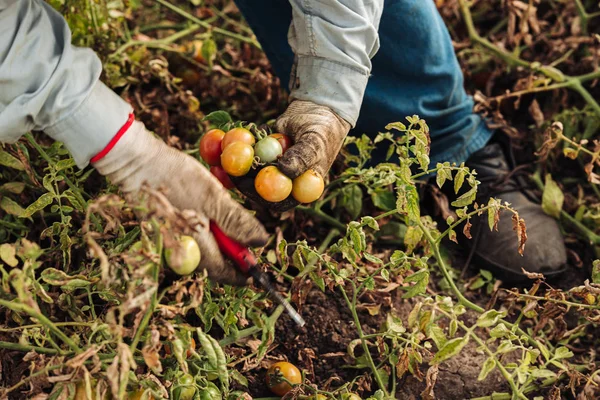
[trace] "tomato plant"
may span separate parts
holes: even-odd
[[[324,181],[321,175],[317,172],[313,170],[309,170],[304,173],[293,180],[292,196],[301,203],[310,203],[318,199],[324,191]]]
[[[199,247],[195,239],[190,236],[181,236],[178,241],[179,246],[181,246],[179,257],[176,254],[174,250],[169,248],[165,250],[165,256],[168,266],[176,273],[180,275],[188,275],[194,272],[200,263],[201,255]]]
[[[193,353],[196,348],[196,343],[193,337],[191,338],[190,339],[189,346],[190,348],[186,351],[186,355],[188,359],[189,358],[193,355]],[[170,356],[172,352],[170,344],[165,344],[165,355]]]
[[[205,162],[211,166],[219,166],[221,162],[220,160],[220,156],[222,152],[221,144],[225,135],[225,132],[219,129],[212,129],[205,133],[202,137],[199,144],[200,155]]]
[[[270,202],[278,202],[287,198],[292,191],[292,180],[284,174],[275,166],[267,166],[259,171],[255,179],[255,188],[258,194],[264,199]]]
[[[217,178],[226,189],[231,189],[235,187],[229,176],[225,170],[220,166],[211,166],[210,168],[210,172]]]
[[[277,139],[271,137],[267,137],[257,142],[254,148],[256,156],[258,157],[261,162],[266,163],[272,162],[276,160],[282,153],[282,147],[280,143]]]
[[[241,142],[234,142],[226,147],[221,155],[221,161],[222,167],[229,175],[238,177],[245,175],[250,171],[254,158],[254,151],[251,145]]]
[[[280,144],[282,148],[282,153],[284,153],[293,145],[292,140],[290,136],[288,135],[283,134],[279,133],[276,133],[269,135],[269,137],[277,139]]]
[[[302,375],[298,368],[289,362],[277,362],[270,366],[267,372],[266,382],[270,390],[276,395],[283,396],[289,392],[292,388],[290,384],[300,384],[302,381]]]
[[[224,136],[221,144],[222,150],[225,150],[229,145],[233,143],[240,142],[253,146],[256,140],[253,134],[249,130],[244,128],[238,127],[239,128],[234,128],[228,131]]]

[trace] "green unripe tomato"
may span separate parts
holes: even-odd
[[[343,393],[341,397],[342,400],[361,400],[361,397],[354,393]]]
[[[193,376],[189,374],[184,374],[178,379],[177,384],[178,386],[175,391],[176,399],[183,400],[192,400],[196,393],[195,380]]]
[[[200,263],[201,255],[199,247],[196,241],[190,236],[181,236],[178,241],[182,248],[182,256],[180,262],[176,260],[172,249],[165,249],[165,255],[168,266],[176,273],[180,275],[188,275],[194,272]]]
[[[266,137],[256,143],[254,150],[255,150],[255,154],[260,160],[260,161],[265,163],[274,162],[283,152],[282,146],[276,138],[270,137]]]
[[[200,396],[201,400],[222,400],[223,397],[220,391],[214,384],[210,383],[208,383],[207,387],[203,389],[201,389]]]

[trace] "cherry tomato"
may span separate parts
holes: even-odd
[[[341,397],[342,400],[361,400],[361,397],[358,395],[354,393],[343,393]]]
[[[280,144],[282,147],[282,153],[285,153],[292,145],[292,140],[290,136],[283,134],[279,133],[275,133],[268,136],[277,139]]]
[[[310,203],[318,199],[324,191],[324,181],[321,175],[317,172],[313,170],[309,170],[294,179],[293,184],[292,194],[295,199],[301,203]]]
[[[169,248],[165,250],[165,255],[168,266],[176,273],[180,275],[188,275],[194,272],[200,263],[201,255],[199,247],[196,241],[190,236],[181,236],[179,239],[179,243],[182,247],[182,256],[180,262],[178,263],[173,253],[173,250]]]
[[[202,389],[200,395],[201,400],[222,400],[223,397],[220,391],[214,384],[209,382],[206,388]]]
[[[251,145],[241,142],[234,142],[226,147],[221,155],[221,163],[223,168],[229,175],[238,177],[247,174],[251,168],[254,157],[254,150]]]
[[[327,400],[327,397],[321,394],[317,394],[309,397],[311,398],[309,399],[314,400]]]
[[[270,202],[278,202],[287,198],[292,190],[292,180],[284,174],[275,166],[268,166],[259,171],[255,179],[255,188],[258,194],[264,199]]]
[[[190,346],[190,350],[189,348],[186,353],[186,357],[189,358],[192,356],[193,352],[194,349],[195,351],[196,345],[194,338],[191,338],[189,346]],[[172,352],[171,347],[170,345],[165,345],[165,354],[168,356],[170,356]]]
[[[289,392],[292,388],[287,382],[279,380],[277,376],[283,376],[288,381],[293,384],[300,384],[302,381],[302,377],[300,372],[296,366],[288,362],[277,362],[269,367],[267,372],[266,383],[270,390],[276,395],[283,396]]]
[[[202,137],[199,144],[200,155],[205,162],[211,166],[220,166],[220,156],[222,152],[221,144],[224,136],[225,136],[225,132],[219,129],[212,129],[205,133]]]
[[[267,137],[257,142],[254,148],[256,156],[260,159],[261,162],[267,163],[275,161],[279,156],[283,153],[281,145],[277,139],[271,137]]]
[[[191,400],[194,396],[196,392],[195,381],[193,376],[189,374],[184,374],[178,379],[177,384],[178,386],[176,390],[176,399],[183,400]]]
[[[229,176],[225,170],[220,166],[211,166],[210,168],[210,172],[217,178],[226,189],[231,189],[235,187]]]
[[[244,128],[234,128],[226,133],[221,144],[223,150],[230,144],[237,142],[242,142],[252,146],[255,144],[255,139],[253,134],[248,130]]]

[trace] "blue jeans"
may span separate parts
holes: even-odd
[[[430,128],[431,140],[431,164],[447,161],[459,163],[466,160],[470,155],[485,146],[493,133],[486,125],[480,116],[473,112],[473,99],[466,94],[463,85],[463,76],[454,51],[449,33],[432,0],[386,0],[380,24],[380,49],[372,61],[372,75],[367,86],[357,125],[351,133],[358,135],[365,133],[373,137],[390,122],[403,121],[405,116],[416,114],[425,119]],[[287,88],[294,55],[287,41],[287,34],[292,14],[291,6],[287,0],[236,0],[237,5],[255,33],[283,86]]]

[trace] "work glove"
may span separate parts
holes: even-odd
[[[299,100],[294,100],[276,121],[275,126],[276,131],[290,136],[295,144],[284,153],[277,163],[278,168],[287,176],[294,179],[309,169],[313,169],[320,173],[324,179],[340,151],[351,126],[328,107],[319,105],[309,101]],[[267,203],[254,191],[253,174],[231,180],[247,196],[256,201],[278,211],[285,211],[300,204],[291,197],[279,203]]]
[[[263,246],[269,237],[262,225],[243,207],[231,197],[229,193],[214,176],[194,158],[170,147],[147,131],[141,122],[135,121],[107,154],[91,164],[102,174],[106,176],[113,184],[117,184],[126,193],[136,193],[144,183],[155,189],[164,188],[166,197],[173,205],[181,210],[193,210],[202,222],[197,228],[199,230],[192,235],[197,242],[201,251],[201,260],[199,268],[206,270],[210,278],[218,282],[236,285],[244,285],[248,279],[224,259],[212,234],[209,229],[209,221],[213,220],[230,237],[247,246]]]

